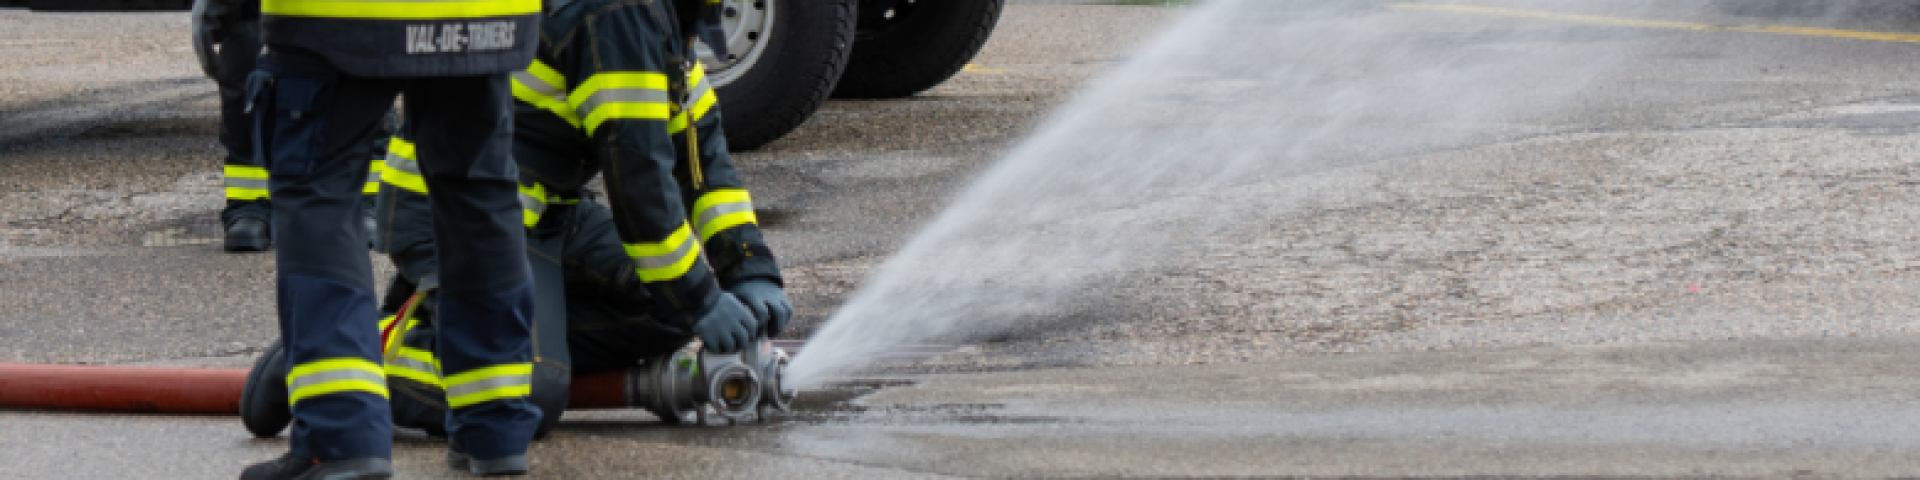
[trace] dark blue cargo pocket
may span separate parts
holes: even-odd
[[[266,154],[268,171],[277,176],[302,176],[311,173],[316,160],[326,153],[321,151],[326,145],[323,136],[325,103],[322,98],[329,86],[329,82],[304,78],[270,76],[264,79],[259,91],[250,95],[253,103],[257,146],[259,151]],[[254,78],[249,78],[249,91],[255,89]]]

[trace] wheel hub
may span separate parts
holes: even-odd
[[[753,67],[759,60],[765,51],[775,23],[775,9],[780,0],[722,0],[722,26],[726,39],[729,58],[722,59],[715,56],[710,48],[703,44],[695,45],[699,60],[707,67],[708,78],[716,87],[728,84]]]

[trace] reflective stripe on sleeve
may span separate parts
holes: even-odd
[[[714,93],[713,86],[706,77],[704,68],[698,62],[689,74],[688,83],[693,86],[689,92],[686,105],[685,103],[668,123],[668,133],[677,133],[685,129],[690,123],[694,123],[704,118],[717,102],[717,97]]]
[[[538,14],[541,8],[541,0],[261,0],[261,13],[266,15],[401,20],[430,20],[499,17]]]
[[[446,377],[444,383],[448,403],[450,408],[461,408],[489,401],[530,396],[533,364],[529,363],[510,363],[490,366],[464,372]]]
[[[548,195],[544,185],[537,183],[519,185],[519,193],[518,198],[523,210],[523,223],[526,228],[532,228],[537,225],[547,207]]]
[[[415,145],[399,137],[395,137],[390,140],[388,152],[380,181],[398,188],[422,194],[427,194],[427,188],[417,163]]]
[[[659,72],[601,72],[586,80],[568,96],[569,103],[579,115],[588,134],[592,135],[598,126],[609,120],[618,119],[653,120],[664,121],[669,119],[671,114],[671,98],[669,94],[667,77]]]
[[[264,167],[237,165],[226,165],[224,169],[225,183],[225,195],[228,200],[249,201],[269,198],[268,181],[269,173]]]
[[[676,279],[685,275],[698,260],[700,254],[699,243],[693,240],[692,229],[685,223],[684,223],[663,241],[659,242],[629,243],[624,245],[627,253],[635,261],[637,273],[643,282],[653,282]]]
[[[512,88],[514,98],[552,113],[576,128],[582,126],[579,114],[569,102],[565,87],[565,78],[559,72],[543,62],[535,60],[527,70],[514,73]]]
[[[388,395],[383,369],[379,363],[365,359],[343,357],[317,360],[294,366],[288,373],[289,404],[308,398],[335,393],[358,392],[373,394],[386,399]]]
[[[720,232],[741,225],[755,224],[757,220],[753,211],[748,192],[743,189],[717,189],[701,196],[694,204],[693,219],[695,227],[699,234],[700,241],[704,243]]]
[[[362,192],[365,195],[374,195],[378,194],[381,176],[381,171],[384,165],[384,157],[372,159],[370,162],[368,174]]]

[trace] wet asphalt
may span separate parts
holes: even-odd
[[[1443,9],[1351,1],[1341,15],[1298,22],[1408,36],[1407,51],[1582,60],[1625,49],[1637,52],[1581,85],[1576,101],[1507,123],[1460,126],[1477,132],[1440,145],[1384,140],[1320,169],[1103,217],[1152,229],[1171,224],[1163,212],[1228,204],[1245,221],[1150,271],[1118,272],[1063,315],[837,378],[768,423],[709,428],[668,427],[639,411],[575,412],[531,452],[537,478],[795,478],[1288,476],[1615,476],[1880,477],[1920,475],[1920,332],[1913,300],[1920,289],[1919,215],[1920,80],[1913,57],[1920,13],[1895,2],[1856,1],[1814,10],[1783,2],[1538,2],[1481,0]],[[41,14],[0,9],[0,218],[0,361],[244,367],[272,338],[271,257],[218,251],[219,163],[212,91],[185,46],[185,14]],[[1012,5],[974,68],[913,99],[832,102],[794,135],[738,157],[802,313],[795,336],[808,335],[922,224],[1089,81],[1118,64],[1190,6]],[[284,438],[251,439],[234,418],[0,410],[0,478],[226,478],[285,449]],[[440,466],[441,443],[406,432],[394,452],[402,478],[458,477]],[[1490,89],[1538,90],[1551,75],[1486,78]],[[1278,51],[1337,70],[1340,55],[1311,55]],[[1476,18],[1499,33],[1456,28],[1460,18]]]

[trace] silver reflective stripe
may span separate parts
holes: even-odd
[[[266,190],[268,187],[268,180],[263,178],[256,179],[228,176],[225,182],[226,188],[235,188],[261,190]]]
[[[413,358],[403,355],[399,355],[388,363],[391,366],[399,367],[420,372],[429,373],[437,377],[441,374],[432,364]]]
[[[693,87],[686,99],[682,109],[690,110],[697,104],[699,100],[709,94],[712,90],[712,85],[709,81],[707,76],[702,76],[700,81]]]
[[[532,73],[527,71],[520,71],[512,74],[514,79],[530,89],[536,94],[544,97],[548,97],[562,104],[567,104],[567,95],[561,86],[552,84]]]
[[[743,212],[752,212],[752,205],[748,202],[731,202],[712,205],[698,213],[696,219],[696,232],[708,233],[708,226],[721,217],[729,214]]]
[[[498,388],[521,386],[527,386],[531,384],[531,373],[525,374],[507,374],[475,380],[464,383],[447,385],[445,391],[448,398],[456,398]]]
[[[699,246],[690,234],[686,239],[674,247],[673,251],[667,254],[651,256],[640,256],[634,257],[638,268],[645,270],[651,270],[672,267],[689,255]]]
[[[542,216],[547,206],[547,202],[543,199],[533,195],[528,194],[524,189],[518,195],[519,201],[526,213],[537,219]]]
[[[588,116],[603,104],[622,102],[651,103],[669,104],[671,99],[667,91],[655,89],[635,88],[610,88],[597,91],[579,105],[576,109],[582,116]]]
[[[389,153],[385,162],[387,169],[410,174],[417,176],[421,174],[417,161],[411,158],[395,153]]]
[[[328,370],[306,374],[290,379],[288,384],[290,392],[297,392],[304,388],[323,383],[344,380],[360,380],[374,383],[380,385],[384,385],[385,377],[376,373],[354,369],[338,369],[336,370]]]

